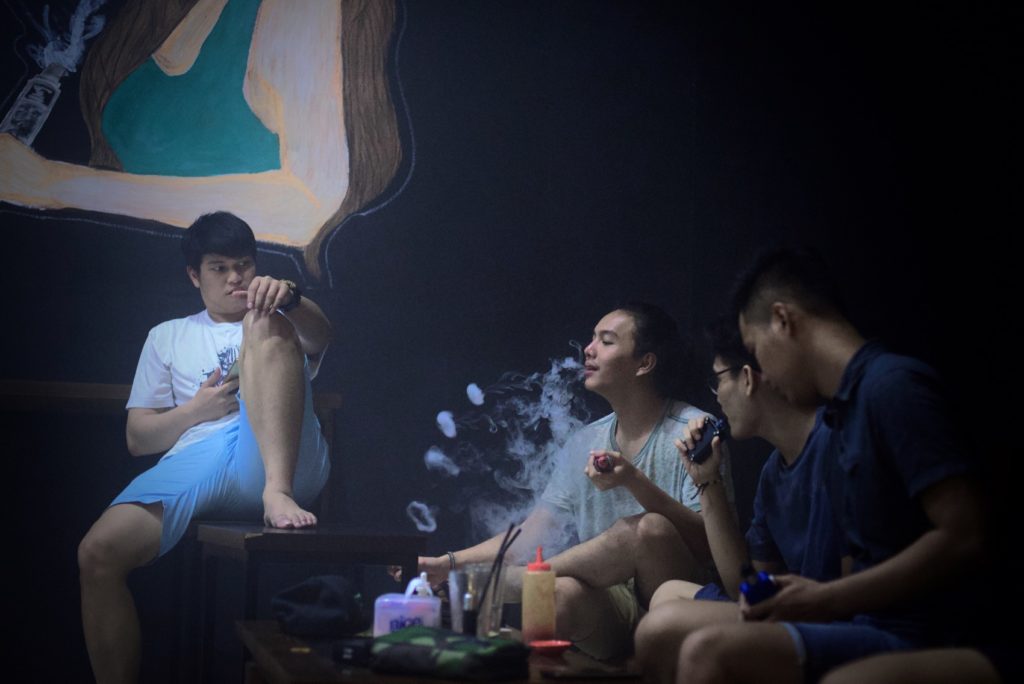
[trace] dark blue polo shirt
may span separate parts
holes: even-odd
[[[926,363],[888,352],[879,342],[869,342],[858,350],[847,365],[836,394],[826,406],[825,420],[832,428],[831,446],[832,464],[828,491],[835,505],[838,522],[847,539],[856,571],[872,567],[899,553],[932,527],[917,499],[927,488],[945,479],[967,473],[970,464],[956,444],[937,375]],[[934,619],[940,598],[920,598],[885,612],[882,622],[917,622]]]
[[[753,505],[753,517],[746,538],[752,560],[782,562],[789,572],[820,581],[838,578],[841,573],[840,559],[844,552],[842,538],[825,485],[830,466],[829,448],[831,431],[823,422],[824,409],[820,409],[798,459],[791,466],[786,464],[778,450],[772,452],[762,470]]]

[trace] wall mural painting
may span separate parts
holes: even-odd
[[[228,210],[248,221],[261,241],[301,251],[312,275],[319,276],[322,246],[344,219],[380,195],[393,178],[402,158],[395,113],[387,81],[388,50],[396,20],[393,0],[129,0],[114,11],[101,0],[78,0],[58,19],[48,9],[29,22],[43,38],[28,50],[39,70],[28,78],[4,115],[0,137],[0,202],[41,210],[72,208],[158,221],[183,228],[204,212]],[[79,100],[92,145],[88,166],[41,157],[31,146],[60,92],[61,77],[81,69]]]

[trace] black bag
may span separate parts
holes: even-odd
[[[292,635],[310,637],[336,637],[355,634],[368,628],[370,622],[368,612],[363,607],[361,597],[345,577],[338,575],[322,575],[312,577],[298,584],[283,590],[271,599],[271,608],[283,631]]]

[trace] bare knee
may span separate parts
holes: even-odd
[[[78,564],[82,581],[97,580],[125,575],[132,568],[125,568],[121,562],[113,536],[108,534],[94,526],[79,543],[78,550]]]
[[[674,525],[665,516],[655,513],[648,513],[641,516],[636,527],[639,541],[643,545],[654,545],[659,546],[666,543],[680,543],[679,535]]]
[[[635,654],[643,672],[649,681],[664,682],[670,681],[674,672],[680,647],[687,633],[673,610],[655,610],[644,616],[638,624],[634,637]]]
[[[243,319],[243,343],[248,349],[257,346],[262,350],[274,351],[286,353],[301,353],[301,348],[297,334],[292,324],[285,316],[277,314],[267,315],[249,311]]]
[[[727,642],[727,634],[718,626],[709,626],[697,630],[686,636],[679,651],[676,671],[687,673],[687,680],[695,682],[715,682],[726,681],[726,672],[724,659],[728,651]]]

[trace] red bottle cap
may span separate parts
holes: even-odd
[[[542,546],[538,546],[537,548],[535,561],[528,563],[527,568],[528,571],[551,571],[551,565],[543,560],[542,555]]]

